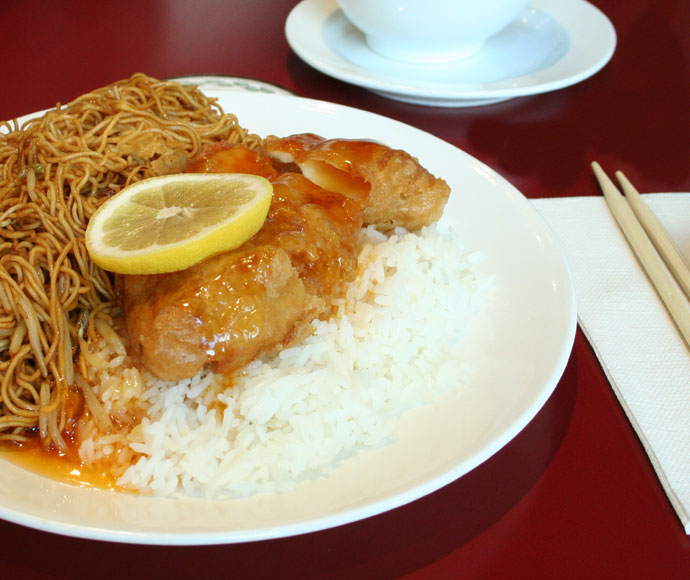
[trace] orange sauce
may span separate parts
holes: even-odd
[[[117,486],[115,478],[107,473],[88,468],[79,461],[53,451],[44,449],[39,443],[30,443],[23,445],[6,445],[0,446],[0,457],[28,470],[52,479],[65,482],[83,487],[94,487],[99,489],[112,490],[122,489]]]
[[[278,172],[273,168],[270,158],[264,154],[241,145],[236,145],[225,142],[219,142],[206,146],[188,168],[186,172],[195,173],[248,173],[262,176],[268,179],[276,177]]]

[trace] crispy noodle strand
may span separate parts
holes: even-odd
[[[259,139],[242,129],[233,115],[227,114],[212,100],[193,87],[136,75],[82,96],[19,125],[18,121],[0,122],[0,439],[20,443],[39,436],[44,447],[65,451],[64,436],[80,407],[73,402],[85,396],[75,385],[74,376],[81,369],[87,376],[91,360],[89,346],[99,340],[113,341],[111,322],[117,312],[112,277],[93,264],[85,248],[84,234],[89,218],[106,199],[130,183],[159,174],[181,172],[204,144],[220,140],[256,145]]]

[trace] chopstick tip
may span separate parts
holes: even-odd
[[[615,175],[622,187],[625,193],[630,196],[637,196],[640,194],[624,173],[620,170],[615,172]]]
[[[599,163],[596,161],[591,161],[591,167],[600,185],[603,185],[603,182],[608,182],[612,183],[610,179]]]
[[[620,194],[616,188],[614,184],[605,172],[597,161],[592,161],[591,166],[596,178],[599,185],[605,195],[609,194],[611,195],[616,194]]]

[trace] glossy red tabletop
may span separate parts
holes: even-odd
[[[690,4],[685,0],[593,0],[617,29],[618,45],[610,63],[596,75],[569,88],[483,107],[439,109],[398,103],[323,75],[305,64],[288,48],[283,25],[296,0],[121,0],[117,2],[20,0],[0,3],[0,39],[4,72],[0,92],[0,117],[7,119],[68,101],[84,92],[141,71],[156,77],[209,74],[252,77],[285,87],[299,95],[336,102],[379,113],[423,129],[467,151],[501,173],[528,198],[599,195],[588,165],[594,158],[610,169],[622,169],[641,191],[690,191]],[[0,521],[0,577],[5,578],[161,578],[382,579],[521,578],[690,579],[690,542],[666,497],[587,340],[578,329],[570,361],[554,394],[532,422],[506,448],[459,480],[411,504],[363,521],[307,535],[245,544],[195,547],[160,547],[114,544],[58,536]]]

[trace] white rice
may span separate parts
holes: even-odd
[[[222,378],[207,372],[175,384],[147,378],[136,404],[148,408],[141,424],[120,441],[119,463],[133,462],[118,479],[121,486],[159,495],[183,494],[208,497],[234,497],[262,492],[286,490],[301,480],[326,475],[337,463],[364,448],[383,445],[394,440],[395,418],[408,408],[433,401],[445,390],[458,387],[468,372],[456,349],[471,316],[477,311],[490,284],[475,273],[476,255],[467,254],[454,231],[441,233],[435,228],[426,228],[416,235],[401,231],[388,238],[372,229],[365,230],[366,242],[360,256],[359,275],[338,305],[338,313],[327,321],[313,321],[314,333],[302,344],[252,363],[233,386],[222,387]],[[94,460],[117,451],[117,441],[110,436],[86,436],[81,446],[82,459]],[[99,394],[102,400],[113,402],[112,388],[106,386]]]

